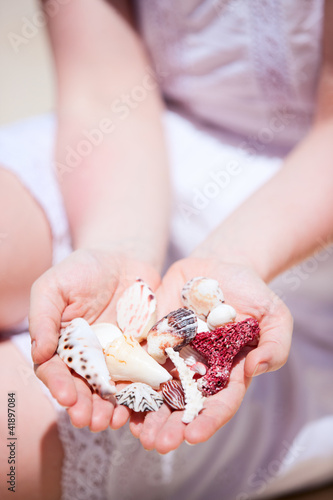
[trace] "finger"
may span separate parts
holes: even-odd
[[[34,363],[39,364],[43,363],[52,357],[56,350],[58,342],[62,313],[66,305],[61,294],[54,283],[46,275],[46,273],[33,284],[31,291],[29,315],[29,328],[32,344],[32,356]]]
[[[215,395],[207,398],[204,409],[186,428],[184,437],[186,442],[190,444],[196,444],[207,441],[211,437],[234,416],[240,405],[244,397],[247,388],[251,379],[247,379],[245,383],[238,379],[229,382],[227,387]]]
[[[114,409],[113,404],[109,401],[103,399],[97,394],[92,394],[92,414],[90,426],[90,430],[93,432],[99,432],[103,430],[107,429],[110,423]]]
[[[184,413],[183,411],[174,411],[169,417],[161,429],[158,433],[155,440],[155,448],[160,454],[165,454],[179,447],[184,440],[186,425],[181,420]]]
[[[156,437],[159,432],[169,417],[171,412],[167,405],[163,404],[160,409],[156,412],[150,412],[146,415],[142,429],[139,438],[143,446],[147,450],[153,450],[155,447],[155,443]]]
[[[49,389],[53,397],[57,400],[60,405],[67,407],[73,406],[77,401],[77,391],[73,377],[68,368],[58,355],[54,355],[51,359],[40,365],[35,365],[35,372],[37,376]]]
[[[92,395],[90,388],[87,385],[84,380],[77,376],[73,376],[74,383],[76,388],[78,396],[76,404],[70,407],[67,411],[70,417],[71,421],[74,426],[78,428],[82,428],[90,425],[92,417],[93,406]]]
[[[139,438],[143,428],[144,422],[145,413],[139,412],[133,412],[130,418],[129,428],[133,436],[138,439]]]
[[[119,405],[115,407],[110,424],[110,427],[114,430],[116,430],[120,428],[125,425],[129,418],[131,414],[131,410],[127,407],[123,405]]]
[[[260,324],[261,332],[258,347],[253,350],[248,354],[245,365],[245,371],[246,375],[252,377],[267,372],[276,370],[282,367],[287,360],[291,345],[293,325],[293,319],[288,309],[284,305],[273,315],[266,315]]]

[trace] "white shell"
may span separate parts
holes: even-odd
[[[163,397],[155,391],[148,385],[143,383],[132,383],[122,390],[118,392],[115,396],[119,404],[125,405],[136,412],[157,411],[163,403]]]
[[[200,277],[196,277],[187,282],[182,289],[182,299],[185,307],[194,311],[201,319],[205,320],[212,309],[224,301],[223,293],[219,285],[218,281],[210,278]]]
[[[88,322],[82,318],[76,318],[65,328],[62,331],[59,338],[57,351],[61,359],[71,368],[77,373],[86,379],[93,389],[97,391],[102,397],[106,398],[113,394],[115,394],[116,390],[115,386],[110,384],[110,375],[106,365],[102,347]]]
[[[152,327],[147,336],[148,352],[159,364],[164,364],[167,358],[165,351],[166,347],[171,347],[176,350],[180,350],[183,346],[188,344],[195,336],[197,332],[197,318],[193,311],[182,308],[171,312],[159,321]]]
[[[197,351],[190,346],[188,345],[181,349],[180,353],[179,353],[181,357],[185,362],[187,366],[191,366],[199,362],[205,364],[207,361],[204,356],[203,356]]]
[[[196,381],[193,379],[194,373],[186,365],[184,361],[176,351],[169,347],[170,348],[166,348],[166,353],[174,364],[178,372],[185,395],[185,410],[182,418],[182,422],[189,423],[196,417],[203,408],[205,398],[198,389]]]
[[[197,333],[200,333],[209,331],[209,328],[207,323],[198,317],[197,320],[198,328]]]
[[[122,331],[115,325],[108,323],[98,323],[91,325],[91,327],[98,339],[104,350],[108,345],[108,344],[118,337],[123,335]]]
[[[109,344],[105,350],[105,355],[107,366],[113,380],[118,381],[126,381],[146,383],[152,387],[158,389],[160,384],[172,379],[172,376],[147,353],[133,337],[126,335],[122,335]]]
[[[148,285],[142,279],[137,279],[135,283],[125,290],[117,302],[117,322],[123,333],[130,335],[140,342],[146,338],[149,330],[156,320],[156,299],[154,294]]]
[[[207,318],[207,323],[209,330],[213,330],[223,325],[232,321],[236,318],[236,313],[235,309],[231,306],[223,303],[214,308],[210,313]]]

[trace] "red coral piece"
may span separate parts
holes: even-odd
[[[223,389],[229,380],[231,367],[234,359],[244,346],[258,339],[260,331],[258,321],[252,318],[248,318],[243,321],[238,323],[230,323],[211,332],[207,332],[197,333],[190,345],[207,359],[208,369],[207,373],[200,381],[200,385],[203,395],[207,396],[212,395]]]

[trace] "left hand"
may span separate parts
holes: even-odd
[[[139,438],[143,446],[148,450],[155,449],[160,453],[166,453],[178,447],[184,440],[191,444],[196,444],[207,440],[234,416],[242,401],[253,376],[278,369],[286,362],[290,348],[293,322],[289,310],[279,297],[274,294],[254,271],[246,265],[230,264],[211,259],[186,258],[177,262],[169,269],[157,291],[158,313],[159,318],[182,306],[181,291],[184,284],[190,279],[197,276],[211,277],[218,280],[223,291],[226,303],[232,305],[237,311],[237,322],[250,316],[258,319],[261,329],[258,347],[250,350],[246,356],[239,355],[232,369],[230,379],[226,387],[218,393],[206,399],[203,411],[188,425],[181,422],[183,411],[171,412],[165,403],[158,412],[150,412],[145,417],[139,414],[132,414],[130,427],[134,436]]]

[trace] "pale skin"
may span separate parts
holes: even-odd
[[[115,302],[122,290],[139,275],[157,292],[160,316],[180,306],[180,289],[187,280],[198,275],[212,276],[220,281],[228,302],[233,304],[241,319],[249,314],[260,321],[261,330],[260,345],[235,366],[228,387],[215,396],[207,399],[205,409],[194,422],[186,426],[181,421],[181,412],[170,413],[165,404],[159,411],[145,416],[131,415],[131,429],[145,448],[165,453],[178,447],[184,440],[193,444],[207,440],[236,413],[253,375],[280,368],[288,358],[292,329],[292,320],[288,309],[264,284],[281,272],[316,250],[322,242],[332,240],[333,217],[331,209],[333,147],[332,142],[332,72],[331,53],[324,51],[325,56],[319,89],[317,117],[310,133],[286,160],[280,172],[231,215],[187,258],[174,264],[161,280],[160,273],[166,249],[169,214],[169,198],[167,156],[161,123],[162,104],[157,89],[153,89],[139,106],[83,160],[79,167],[61,175],[61,185],[71,229],[75,251],[67,260],[43,273],[51,264],[51,239],[46,219],[30,196],[19,200],[22,213],[31,207],[30,225],[38,230],[38,257],[28,266],[29,274],[20,274],[10,296],[1,284],[2,295],[7,298],[11,316],[6,318],[6,307],[0,316],[1,328],[17,322],[27,314],[30,285],[35,281],[31,294],[30,327],[37,375],[50,389],[55,398],[66,407],[74,425],[81,427],[88,425],[94,431],[121,427],[130,416],[125,407],[115,408],[92,393],[80,378],[72,376],[55,353],[60,324],[80,315],[91,322],[105,320],[114,321]],[[61,13],[50,21],[50,35],[57,68],[59,93],[58,106],[59,121],[57,161],[64,165],[67,145],[76,146],[83,130],[90,130],[105,117],[111,117],[110,103],[141,82],[149,60],[132,30],[111,7],[101,1],[93,3],[74,0],[62,7]],[[4,257],[4,274],[8,283],[12,282],[17,264],[24,261],[19,248],[25,247],[25,258],[35,254],[27,232],[25,245],[17,246],[13,239]],[[45,422],[55,423],[55,414],[44,397]],[[15,178],[3,193],[22,188]],[[30,396],[42,402],[41,389],[37,385]],[[61,448],[57,437],[53,446],[61,460]],[[14,228],[18,220],[13,216],[8,222],[8,228]],[[36,429],[36,440],[43,438],[42,429]],[[15,301],[15,286],[23,298]],[[55,475],[48,485],[54,486],[59,478]],[[241,293],[233,283],[244,283]],[[40,460],[30,466],[39,471]],[[37,471],[33,486],[39,487]],[[8,174],[1,169],[0,174],[5,180]],[[23,385],[18,375],[16,383]]]

